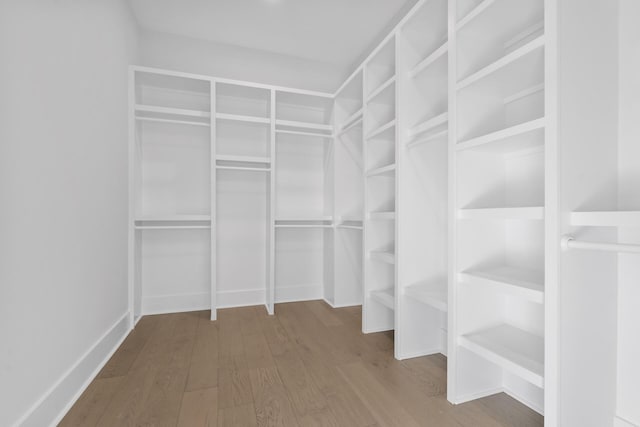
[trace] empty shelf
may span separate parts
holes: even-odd
[[[363,108],[361,108],[358,110],[345,120],[341,127],[340,128],[340,133],[344,133],[345,132],[351,128],[354,127],[362,121],[363,115]]]
[[[395,171],[396,165],[394,164],[390,164],[392,165],[388,165],[378,168],[377,168],[367,171],[366,175],[369,177],[393,173]]]
[[[395,75],[384,82],[383,82],[383,83],[371,93],[367,99],[366,103],[370,103],[371,102],[377,97],[381,94],[383,93],[395,83]]]
[[[405,288],[405,295],[443,312],[447,312],[448,306],[448,297],[446,284],[420,283],[416,283]]]
[[[483,0],[474,8],[461,19],[457,22],[455,28],[457,32],[466,25],[473,20],[483,12],[495,2],[495,0]]]
[[[387,288],[387,289],[372,291],[370,293],[371,299],[378,302],[383,305],[392,310],[396,309],[395,308],[395,304],[394,289],[392,288]]]
[[[216,113],[216,119],[221,120],[226,120],[243,122],[250,123],[270,124],[271,122],[270,118],[259,117],[251,116],[240,115],[221,113]]]
[[[327,133],[333,132],[333,126],[328,124],[322,124],[306,122],[295,121],[283,120],[276,120],[276,126],[288,128],[293,128],[309,130],[317,131]],[[277,131],[287,130],[281,128]]]
[[[340,223],[336,226],[337,228],[350,229],[362,230],[363,228],[363,221],[359,219],[348,219],[342,218]]]
[[[301,136],[317,138],[333,139],[333,135],[329,134],[300,131],[281,129],[276,129],[275,133],[280,134],[285,134]]]
[[[640,226],[640,211],[592,211],[588,212],[572,212],[570,215],[570,224],[573,226],[601,226],[624,227],[636,227]]]
[[[448,41],[443,44],[416,65],[409,73],[410,78],[414,78],[431,65],[448,52]]]
[[[206,111],[184,109],[137,104],[135,105],[136,119],[139,120],[145,120],[171,123],[190,124],[208,126],[210,123],[211,114]]]
[[[305,218],[299,217],[301,218],[280,218],[275,220],[275,227],[278,228],[333,228],[333,222],[331,217]]]
[[[438,140],[447,136],[448,134],[448,128],[443,130],[439,131],[421,138],[416,139],[411,141],[406,144],[406,147],[410,149],[416,147],[420,145],[429,143]]]
[[[371,251],[370,254],[370,259],[390,264],[395,264],[395,255],[393,252],[379,251]]]
[[[545,125],[545,118],[539,118],[527,122],[512,126],[487,134],[460,142],[456,146],[456,150],[461,150],[481,148],[486,145],[500,141],[510,142],[507,140],[538,130],[544,129]],[[501,147],[497,147],[492,151],[508,152],[517,149],[523,149],[535,146],[542,146],[544,143],[544,135],[531,135],[534,137],[531,141],[523,139],[516,141],[512,144],[505,144]]]
[[[484,269],[472,269],[461,272],[459,275],[459,281],[475,286],[481,286],[489,290],[522,298],[540,304],[544,303],[544,273],[537,271],[521,269],[508,266],[499,267]]]
[[[508,371],[541,388],[544,386],[544,339],[538,336],[506,324],[459,337],[458,344]]]
[[[534,39],[521,47],[506,55],[485,67],[465,78],[461,80],[457,83],[457,90],[460,90],[476,82],[481,80],[490,75],[522,58],[538,49],[543,48],[545,43],[544,34]]]
[[[153,216],[139,217],[134,220],[134,229],[145,230],[178,229],[207,229],[211,228],[211,217],[207,215],[178,215],[174,216]]]
[[[226,155],[217,155],[216,158],[217,161],[233,162],[252,163],[270,163],[270,158],[266,157],[248,156]]]
[[[420,123],[409,130],[409,136],[412,137],[419,134],[426,132],[435,128],[443,124],[447,123],[448,119],[448,113],[446,112],[433,117],[428,119]]]
[[[396,124],[396,120],[394,119],[382,125],[368,134],[366,138],[367,140],[375,138],[381,135],[390,129],[394,128]]]
[[[396,216],[395,212],[393,211],[388,211],[386,212],[370,212],[369,214],[369,218],[373,220],[394,220]]]
[[[544,207],[505,207],[503,208],[491,208],[469,209],[459,209],[458,219],[500,220],[544,220]]]

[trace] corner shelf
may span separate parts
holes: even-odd
[[[509,325],[504,324],[495,327],[464,335],[459,337],[459,345],[469,350],[540,388],[544,388],[544,338]]]
[[[640,227],[640,211],[585,211],[581,212],[572,212],[570,215],[570,225],[573,226],[611,227]]]
[[[444,312],[447,312],[448,308],[448,303],[447,284],[417,283],[406,287],[404,291],[405,295],[417,301]]]
[[[530,270],[526,270],[508,266],[503,266],[486,269],[472,269],[464,271],[459,274],[459,281],[475,287],[482,287],[488,290],[521,298],[535,303],[544,304],[544,273]]]
[[[407,149],[411,149],[421,145],[429,143],[435,141],[448,135],[448,130],[447,129],[440,131],[418,139],[411,141],[406,144]]]
[[[372,291],[370,293],[370,298],[379,303],[392,310],[396,309],[395,308],[395,303],[394,288],[387,288],[387,289]]]
[[[536,207],[514,207],[492,208],[464,209],[460,209],[458,213],[458,219],[481,220],[544,220],[544,207],[538,206]]]

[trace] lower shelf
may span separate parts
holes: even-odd
[[[390,264],[395,264],[395,255],[393,252],[381,251],[371,251],[370,254],[370,258],[373,260]]]
[[[459,337],[458,344],[523,379],[540,388],[544,388],[544,339],[538,336],[509,325],[504,324],[499,326],[465,335]]]
[[[418,301],[443,312],[447,312],[448,308],[447,300],[448,302],[447,288],[446,284],[436,284],[419,283],[412,285],[405,288],[405,295],[406,295]]]
[[[370,294],[371,298],[376,301],[388,308],[393,310],[395,309],[395,305],[394,288],[388,288],[383,290],[371,291]]]

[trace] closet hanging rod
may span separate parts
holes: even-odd
[[[561,246],[563,250],[576,249],[593,250],[597,250],[611,252],[640,253],[640,245],[613,243],[603,243],[583,241],[576,240],[571,236],[564,236],[561,240]]]

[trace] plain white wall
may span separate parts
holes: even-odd
[[[136,28],[126,0],[3,0],[0,5],[0,341],[0,425],[7,426],[17,421],[127,310],[127,65],[135,60]]]
[[[139,48],[141,65],[226,78],[319,91],[334,92],[346,77],[339,67],[331,64],[313,61],[267,52],[168,34],[141,30]]]

